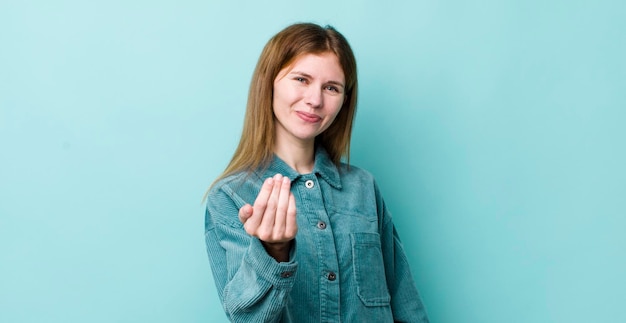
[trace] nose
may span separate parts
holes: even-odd
[[[323,97],[322,90],[319,88],[314,86],[310,86],[307,90],[305,96],[305,103],[310,106],[314,108],[317,108],[321,106],[323,102]]]

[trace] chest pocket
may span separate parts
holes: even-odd
[[[352,233],[351,236],[354,277],[356,281],[357,293],[359,297],[365,306],[387,306],[390,302],[390,297],[386,281],[382,252],[380,244],[380,236],[376,233]]]

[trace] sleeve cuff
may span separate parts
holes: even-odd
[[[278,262],[269,255],[261,243],[257,238],[252,238],[245,259],[253,268],[257,268],[256,272],[262,277],[273,285],[279,288],[287,288],[292,286],[294,282],[297,268],[297,263],[295,260],[295,240],[290,253],[289,262]]]

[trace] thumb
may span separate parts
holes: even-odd
[[[246,224],[244,223],[252,216],[253,212],[253,207],[249,204],[245,204],[244,206],[240,208],[239,213],[239,219],[242,223]]]

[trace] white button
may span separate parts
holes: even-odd
[[[310,180],[307,180],[305,183],[305,187],[310,189],[314,187],[315,183],[314,185],[314,181]]]

